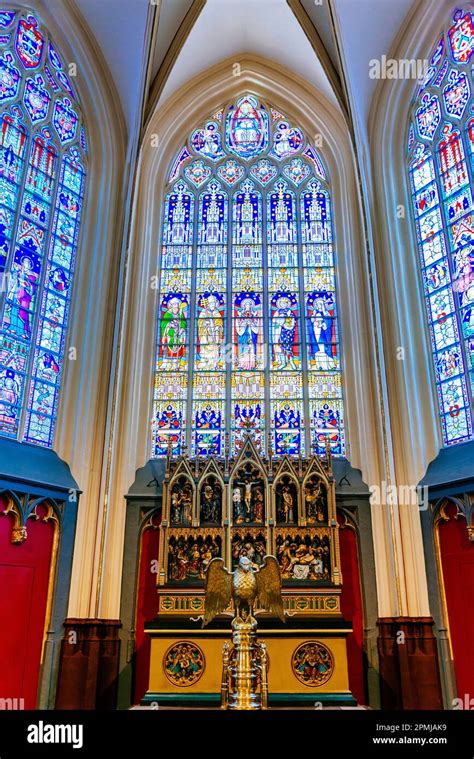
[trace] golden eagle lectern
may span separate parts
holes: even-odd
[[[205,608],[203,626],[207,625],[214,617],[227,609],[232,598],[236,618],[242,618],[242,612],[247,616],[253,616],[253,607],[257,599],[261,607],[277,616],[285,622],[281,588],[281,581],[279,565],[275,557],[267,555],[264,559],[261,568],[254,572],[252,563],[248,557],[242,556],[235,571],[231,573],[224,567],[224,561],[220,558],[215,558],[210,561],[206,574],[205,594]]]
[[[257,623],[253,615],[254,606],[257,601],[259,606],[285,621],[281,587],[281,579],[279,566],[275,557],[268,555],[264,557],[261,568],[255,571],[251,561],[247,556],[242,556],[236,569],[232,574],[226,569],[222,558],[215,558],[210,561],[206,574],[205,595],[205,606],[203,626],[209,624],[215,616],[227,609],[232,598],[234,609],[234,618],[232,622],[232,649],[226,642],[224,646],[221,692],[221,707],[233,709],[260,709],[268,707],[267,663],[268,657],[265,643],[257,643]]]

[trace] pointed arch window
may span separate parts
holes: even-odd
[[[336,273],[330,196],[326,172],[321,159],[303,133],[282,114],[251,95],[246,95],[216,112],[198,128],[193,131],[171,166],[164,202],[157,323],[157,345],[152,424],[153,456],[165,456],[170,440],[175,454],[186,448],[194,455],[224,455],[227,445],[232,454],[242,446],[244,430],[249,430],[263,453],[295,456],[324,451],[328,440],[335,455],[345,454],[342,376],[337,319]]]
[[[474,355],[474,223],[473,182],[473,132],[474,128],[471,69],[474,47],[474,31],[473,16],[469,11],[456,10],[450,26],[442,35],[434,47],[426,74],[412,105],[408,137],[408,162],[412,202],[424,285],[425,301],[431,339],[440,418],[444,445],[451,445],[468,441],[473,435]]]
[[[47,31],[35,16],[26,12],[0,11],[0,382],[0,435],[47,447],[52,447],[66,347],[66,335],[86,174],[86,137],[77,97],[66,68]]]

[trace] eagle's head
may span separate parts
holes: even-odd
[[[252,563],[251,563],[250,559],[246,556],[241,556],[239,560],[239,567],[245,572],[247,572],[251,570]]]

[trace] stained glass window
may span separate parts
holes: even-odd
[[[473,433],[472,423],[474,386],[474,285],[473,160],[473,113],[471,64],[474,48],[474,27],[472,13],[457,9],[447,32],[437,40],[423,81],[419,87],[413,104],[408,136],[408,161],[415,223],[424,287],[426,308],[431,338],[440,417],[444,444],[451,445],[471,440]]]
[[[335,456],[345,453],[341,369],[337,323],[336,279],[330,194],[323,161],[303,133],[282,114],[249,94],[217,111],[193,131],[172,162],[164,202],[158,303],[157,350],[152,427],[154,457],[166,455],[170,441],[175,454],[186,448],[191,454],[224,456],[227,444],[231,454],[240,448],[246,430],[263,453],[295,456],[325,451],[328,439]]]
[[[85,181],[86,137],[75,92],[64,65],[46,30],[35,16],[23,12],[0,11],[0,364],[0,434],[47,447],[52,446],[66,346],[66,334]]]

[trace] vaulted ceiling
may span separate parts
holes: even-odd
[[[315,55],[310,43],[289,5],[283,0],[208,0],[196,21],[163,89],[160,100],[164,100],[189,79],[224,59],[237,57],[243,53],[256,53],[279,63],[309,81],[331,101],[336,104],[335,94],[319,60]]]
[[[119,95],[129,134],[140,128],[147,109],[156,108],[189,79],[224,59],[244,53],[256,53],[279,63],[308,81],[335,105],[343,103],[346,91],[359,124],[366,126],[372,99],[377,82],[369,77],[369,61],[389,53],[416,0],[238,0],[101,0],[74,0],[104,56]]]

